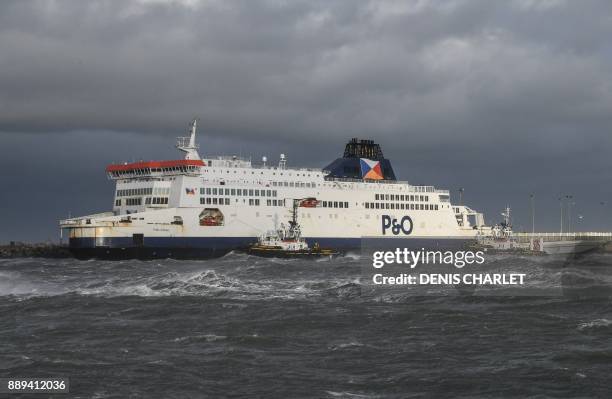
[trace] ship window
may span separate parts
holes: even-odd
[[[217,198],[213,198],[212,200],[214,205],[215,204],[216,206],[217,202]]]
[[[425,201],[429,201],[429,196],[425,196]]]
[[[255,190],[255,196],[259,196],[260,194],[260,190]]]
[[[438,204],[434,205],[435,210],[438,210],[438,205],[436,205]]]
[[[225,205],[230,205],[230,199],[229,198],[225,198]]]
[[[348,208],[349,206],[348,202],[344,202],[345,206],[345,208]]]
[[[259,199],[255,199],[255,205],[258,206],[260,205],[260,200]]]
[[[368,209],[369,209],[369,203],[365,203],[365,208]]]
[[[339,208],[344,208],[344,203],[343,202],[339,202]]]
[[[338,208],[338,202],[336,201],[333,202],[333,207],[336,208]]]
[[[236,195],[236,189],[231,189],[231,195],[234,196]]]
[[[204,204],[206,203],[206,199],[208,198],[200,198],[200,204]]]
[[[212,195],[217,195],[217,188],[213,188],[212,191]]]
[[[126,205],[130,206],[141,205],[142,201],[142,198],[138,197],[139,198],[130,198],[126,199]]]
[[[226,188],[225,191],[225,195],[227,195],[225,196],[230,195],[230,189]]]
[[[269,206],[271,206],[272,200],[268,199],[266,201],[266,205]]]
[[[115,202],[115,206],[121,206],[121,199],[117,199]]]
[[[420,204],[420,210],[423,210],[424,209],[424,205],[422,204]]]
[[[429,210],[429,204],[425,204],[425,210]]]
[[[248,193],[249,196],[253,196],[254,192],[254,191],[253,189],[249,189],[248,191],[249,195]]]
[[[277,197],[277,191],[275,190],[272,191],[274,197]]]
[[[267,196],[270,197],[271,197],[272,191],[270,190],[266,190]]]
[[[385,194],[385,200],[389,200],[389,194]]]
[[[379,194],[375,194],[375,200],[378,200],[379,198]]]
[[[209,197],[207,197],[206,200],[206,204],[210,204],[212,203],[212,199]]]

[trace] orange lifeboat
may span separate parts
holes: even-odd
[[[299,206],[301,207],[310,208],[316,208],[319,202],[316,198],[307,198],[301,201],[300,200]]]

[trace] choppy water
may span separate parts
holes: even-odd
[[[612,304],[608,295],[589,296],[590,288],[611,286],[612,255],[596,255],[575,261],[562,271],[573,278],[585,290],[570,297],[513,298],[441,296],[364,295],[359,261],[351,256],[328,261],[271,260],[231,254],[221,259],[205,261],[131,261],[117,262],[38,259],[0,260],[0,376],[70,376],[72,397],[148,397],[178,398],[199,397],[363,398],[450,397],[611,397],[610,376],[612,369]],[[546,258],[500,258],[496,261],[527,264],[539,278],[561,272]]]

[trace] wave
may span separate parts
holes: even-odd
[[[580,323],[577,328],[579,330],[584,331],[582,330],[594,329],[607,328],[611,326],[612,326],[612,320],[607,319],[603,318],[604,319],[597,319],[587,322]]]

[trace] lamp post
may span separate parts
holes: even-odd
[[[535,211],[534,200],[535,196],[532,192],[530,195],[531,212],[532,226],[532,236],[535,232]]]
[[[567,233],[571,233],[571,210],[573,195],[566,195],[565,197],[567,201],[567,229],[566,227]]]
[[[564,233],[563,232],[563,197],[559,197],[558,200],[559,200],[560,210],[560,234]]]

